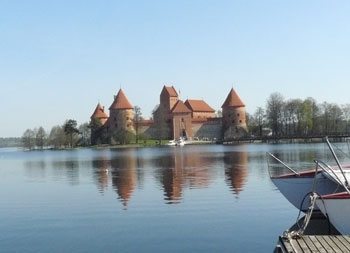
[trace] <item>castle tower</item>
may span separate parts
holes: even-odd
[[[120,89],[115,97],[113,102],[109,108],[110,114],[107,125],[107,130],[109,135],[113,134],[121,130],[126,131],[134,132],[133,122],[134,116],[134,112],[133,110],[134,108],[129,101],[124,93],[122,89]]]
[[[102,105],[99,103],[98,103],[93,113],[90,118],[92,121],[97,119],[101,124],[102,125],[104,125],[108,118],[108,116],[105,112],[104,110],[104,106],[100,106]]]
[[[104,108],[99,102],[90,118],[91,136],[91,144],[93,145],[98,144],[103,142],[102,133],[104,132],[104,128],[103,127],[105,126],[108,119],[108,115],[105,113]]]
[[[222,120],[222,125],[223,139],[225,140],[242,137],[247,133],[246,118],[245,105],[240,98],[233,88],[232,88],[222,106],[222,113],[223,117]]]
[[[179,99],[179,98],[178,94],[173,86],[164,86],[161,92],[160,97],[160,106],[168,112],[166,113],[169,113]]]
[[[172,134],[173,139],[177,139],[181,137],[192,138],[192,125],[191,110],[180,100],[178,100],[171,111],[172,115]]]

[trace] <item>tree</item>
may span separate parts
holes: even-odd
[[[61,148],[62,146],[66,145],[67,141],[65,140],[67,139],[63,129],[61,126],[53,126],[51,130],[48,139],[49,146],[50,145],[57,149],[57,148]]]
[[[255,112],[254,115],[255,120],[257,124],[259,131],[259,135],[261,138],[262,134],[262,130],[264,122],[265,114],[264,109],[260,107],[258,107]]]
[[[139,106],[135,106],[134,109],[134,119],[135,131],[136,143],[138,143],[139,137],[139,126],[140,122],[142,119],[142,115],[141,108]]]
[[[77,122],[75,120],[71,119],[70,119],[66,121],[63,127],[65,134],[69,136],[69,145],[71,148],[75,145],[74,144],[73,138],[76,137],[79,132],[79,130],[77,128]]]
[[[29,129],[27,129],[23,134],[21,140],[22,140],[22,144],[24,148],[31,150],[35,147],[35,132],[33,130]]]
[[[282,132],[282,127],[281,129],[282,121],[282,109],[284,105],[284,99],[282,95],[280,93],[276,92],[271,94],[267,101],[266,112],[267,119],[270,126],[272,130],[273,135],[276,136],[280,135]]]
[[[83,146],[87,146],[91,144],[91,131],[89,123],[84,123],[80,125],[78,129],[81,136],[80,143]]]
[[[102,124],[100,120],[101,119],[96,118],[92,118],[89,124],[91,135],[91,144],[94,145],[103,143],[102,138],[103,133],[102,128]]]
[[[46,132],[42,126],[40,126],[37,131],[36,133],[35,142],[36,142],[36,146],[40,148],[40,150],[41,148],[42,150],[46,143],[47,136]]]
[[[344,104],[346,105],[342,105],[342,109],[345,122],[345,132],[348,133],[350,129],[349,130],[350,116],[350,104]]]
[[[136,135],[132,132],[124,129],[119,129],[121,130],[116,131],[113,135],[114,140],[118,142],[118,143],[122,145],[129,144],[134,140],[135,136]]]

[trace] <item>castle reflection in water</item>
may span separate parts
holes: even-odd
[[[248,175],[247,168],[248,154],[245,152],[226,152],[211,156],[195,152],[191,153],[187,153],[183,150],[178,150],[174,148],[171,152],[149,158],[138,156],[136,150],[126,150],[118,152],[118,156],[110,158],[106,156],[93,161],[94,175],[98,188],[102,193],[110,183],[125,207],[131,199],[136,187],[142,187],[145,175],[148,171],[143,168],[151,168],[151,173],[155,180],[161,187],[164,193],[164,202],[170,204],[181,203],[185,189],[197,189],[206,188],[217,179],[220,178],[220,173],[224,172],[224,178],[230,190],[238,197],[239,193],[243,190]]]
[[[247,164],[248,160],[248,153],[243,151],[221,152],[211,153],[208,149],[208,152],[192,152],[185,148],[159,148],[156,153],[150,149],[132,149],[106,150],[101,152],[91,160],[83,161],[72,158],[71,160],[59,161],[51,161],[49,166],[53,169],[52,177],[57,180],[63,177],[71,184],[79,184],[80,177],[91,175],[101,195],[111,187],[126,209],[133,196],[137,188],[142,189],[146,180],[151,180],[163,193],[163,199],[165,203],[170,204],[181,203],[187,190],[209,188],[210,184],[214,184],[216,180],[225,180],[229,190],[238,198],[240,193],[244,188],[248,174]],[[32,178],[45,178],[46,161],[34,162],[25,162],[26,175]]]

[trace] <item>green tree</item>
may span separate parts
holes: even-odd
[[[77,123],[76,120],[70,119],[66,121],[63,127],[64,131],[67,136],[69,136],[69,146],[72,148],[75,144],[74,138],[79,134],[79,131],[77,127]]]
[[[35,132],[33,130],[29,129],[27,129],[23,134],[21,139],[23,148],[31,150],[35,148]]]
[[[46,132],[42,126],[40,126],[36,132],[35,143],[36,141],[36,146],[40,148],[40,149],[44,149],[43,148],[46,144],[47,136]]]
[[[135,139],[135,134],[133,132],[123,129],[119,129],[121,130],[116,131],[113,135],[114,140],[120,144],[122,145],[129,144]]]
[[[134,121],[135,131],[136,143],[138,143],[139,139],[139,128],[140,122],[142,119],[142,115],[141,108],[139,106],[135,106],[134,109]]]

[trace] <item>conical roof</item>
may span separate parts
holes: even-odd
[[[240,98],[234,89],[232,88],[225,101],[223,105],[222,104],[222,108],[227,107],[245,107],[245,105]]]
[[[191,110],[180,100],[178,100],[171,111],[173,113],[191,113]]]
[[[109,108],[109,110],[114,109],[132,109],[134,108],[129,101],[124,93],[122,89],[120,89],[115,97],[115,98],[112,104]]]
[[[102,104],[98,103],[95,109],[95,110],[91,116],[91,120],[93,118],[95,118],[101,119],[108,118],[108,116],[104,111],[104,107],[100,105]]]

